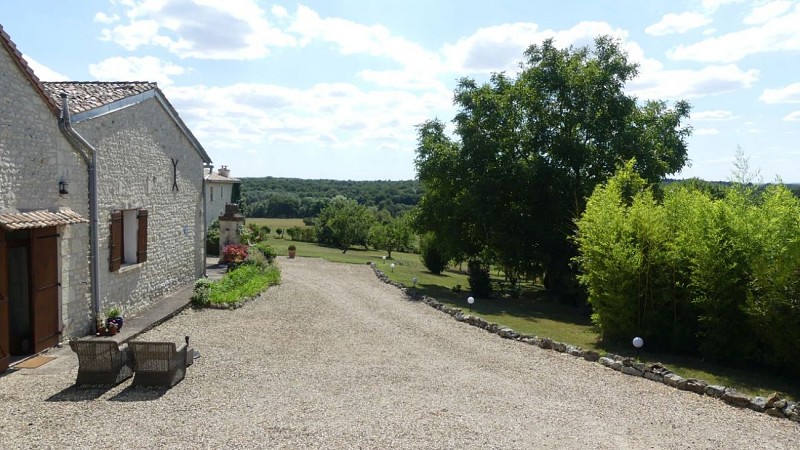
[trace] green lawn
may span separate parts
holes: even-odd
[[[272,236],[277,236],[275,230],[279,228],[285,230],[296,226],[303,228],[307,227],[300,218],[285,219],[283,218],[246,218],[246,224],[254,223],[260,227],[266,225],[270,227]]]
[[[628,348],[603,344],[591,324],[587,312],[559,304],[548,297],[544,290],[534,288],[528,291],[519,299],[504,298],[476,299],[471,313],[494,323],[509,327],[520,333],[535,335],[593,350],[635,356],[632,347]],[[424,268],[419,255],[395,252],[392,260],[382,260],[385,252],[352,248],[343,254],[340,249],[325,247],[314,244],[271,237],[268,242],[274,247],[279,255],[286,255],[288,246],[294,244],[297,249],[297,256],[322,258],[334,262],[361,264],[373,262],[393,280],[411,288],[413,278],[417,277],[417,289],[422,293],[468,312],[467,295],[468,285],[467,276],[454,268],[439,275],[433,275]],[[749,395],[766,396],[776,391],[791,399],[800,399],[800,387],[795,381],[764,370],[736,369],[716,365],[690,357],[645,352],[640,353],[640,360],[647,362],[662,362],[675,372],[686,378],[698,378],[710,383],[732,387]],[[451,290],[458,284],[463,290],[458,294]],[[391,269],[392,262],[396,268]]]

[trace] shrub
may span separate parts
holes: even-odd
[[[302,219],[305,226],[313,226],[314,224],[314,218],[307,217]]]
[[[219,255],[219,240],[220,236],[219,229],[219,223],[218,219],[215,219],[207,230],[206,249],[207,254],[217,256]]]
[[[245,264],[234,271],[226,273],[224,277],[220,280],[211,284],[208,294],[208,303],[214,305],[229,305],[236,304],[248,299],[256,296],[269,286],[280,284],[280,271],[276,266],[272,265],[264,267],[253,264]]]
[[[474,296],[484,298],[490,297],[492,290],[489,269],[481,260],[470,260],[468,263],[468,279],[470,290]]]
[[[253,253],[254,254],[259,254],[263,256],[266,260],[268,264],[272,263],[277,255],[276,251],[270,245],[265,242],[261,242],[253,246],[257,252],[252,252],[251,257]]]
[[[223,250],[223,259],[224,263],[229,264],[237,264],[243,262],[247,258],[248,254],[248,245],[242,244],[230,244],[225,246]]]
[[[429,233],[421,237],[420,242],[420,249],[421,259],[426,268],[433,274],[440,274],[446,268],[449,258],[446,257],[444,251],[438,243],[434,234]]]
[[[259,228],[259,236],[262,241],[266,240],[269,237],[271,230],[270,226],[264,225]]]
[[[207,305],[209,302],[209,294],[211,287],[214,283],[213,281],[207,278],[201,278],[196,281],[193,289],[193,293],[191,297],[191,301],[193,305],[200,307]]]

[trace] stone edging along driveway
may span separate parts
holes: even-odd
[[[631,358],[608,353],[602,356],[597,352],[554,341],[549,338],[521,334],[509,328],[488,322],[480,317],[464,314],[462,310],[450,307],[430,297],[421,295],[399,283],[394,282],[373,263],[368,263],[381,281],[399,288],[410,300],[419,301],[450,315],[456,320],[485,330],[506,339],[510,339],[567,354],[593,362],[597,362],[604,366],[631,376],[641,377],[682,390],[689,391],[719,399],[730,405],[741,408],[746,408],[778,418],[784,418],[800,423],[800,403],[783,399],[775,392],[767,398],[757,396],[752,398],[731,388],[718,385],[710,385],[705,381],[692,378],[686,379],[674,373],[660,363],[640,363]]]

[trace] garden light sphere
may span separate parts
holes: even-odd
[[[395,265],[393,262],[390,266],[392,271],[394,271],[395,267]]]
[[[475,304],[474,303],[475,300],[474,297],[471,296],[469,297],[468,297],[467,301],[469,305]]]
[[[638,349],[640,349],[644,344],[644,342],[642,338],[637,336],[632,341],[633,346]]]

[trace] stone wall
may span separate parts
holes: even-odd
[[[102,309],[120,305],[125,315],[136,312],[161,297],[202,276],[205,265],[203,253],[203,221],[202,196],[203,162],[195,148],[174,122],[156,98],[149,98],[139,103],[102,115],[84,120],[72,126],[98,150],[98,184],[100,227],[99,245],[100,263],[100,293]],[[148,227],[147,262],[125,265],[117,272],[109,272],[110,215],[114,210],[148,209]],[[173,189],[173,159],[177,159],[177,190]]]
[[[20,70],[4,46],[0,47],[0,210],[11,209],[26,211],[68,207],[88,220],[88,178],[86,165],[59,129],[57,117],[34,88],[30,81]],[[89,261],[89,224],[76,224],[57,228],[60,235],[59,250],[61,320],[64,336],[81,335],[89,331],[92,313],[91,304]],[[68,195],[59,195],[59,181],[69,182]]]
[[[783,399],[776,392],[765,398],[760,396],[750,397],[731,388],[717,385],[710,385],[705,381],[692,378],[686,379],[674,373],[660,363],[640,363],[632,358],[611,354],[601,355],[597,352],[554,341],[549,338],[520,334],[512,329],[488,322],[482,318],[466,314],[461,309],[448,306],[430,297],[421,295],[413,288],[409,288],[400,283],[394,282],[373,263],[369,264],[379,279],[402,290],[410,300],[420,301],[451,316],[456,320],[485,330],[502,338],[514,340],[543,349],[555,351],[600,364],[611,369],[631,376],[640,377],[682,390],[719,399],[735,407],[746,408],[778,418],[786,418],[800,423],[800,403]]]

